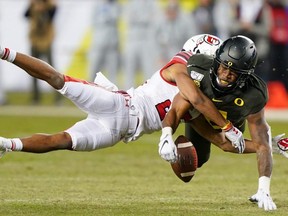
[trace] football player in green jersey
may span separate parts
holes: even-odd
[[[268,100],[266,83],[253,72],[257,62],[257,51],[254,42],[247,37],[238,35],[230,38],[223,42],[216,52],[215,57],[200,54],[191,56],[187,64],[187,69],[195,83],[204,94],[210,98],[223,116],[243,132],[245,128],[245,122],[247,122],[249,130],[251,136],[251,140],[245,140],[245,149],[239,149],[232,145],[224,136],[222,130],[202,115],[195,116],[189,115],[193,108],[184,95],[178,94],[174,99],[171,108],[162,122],[162,133],[159,145],[159,153],[162,158],[168,161],[174,161],[177,156],[177,150],[172,137],[172,133],[176,130],[181,119],[190,123],[191,127],[187,136],[192,142],[196,148],[199,159],[199,167],[209,159],[211,142],[225,151],[237,153],[256,153],[258,166],[259,178],[259,185],[257,193],[250,197],[250,201],[257,202],[259,207],[268,210],[274,210],[277,208],[270,195],[270,181],[273,165],[271,144],[272,140],[270,127],[266,121],[265,117],[264,108]]]

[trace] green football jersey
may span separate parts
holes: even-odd
[[[232,122],[234,126],[235,126],[244,132],[245,120],[248,115],[256,113],[260,111],[264,107],[267,102],[268,98],[267,87],[265,83],[261,78],[254,74],[251,74],[247,80],[245,86],[241,88],[238,87],[234,90],[228,93],[222,93],[213,88],[210,77],[210,72],[212,71],[213,57],[201,54],[197,54],[190,57],[190,58],[187,64],[187,70],[196,84],[202,91],[205,95],[211,99],[219,111],[224,117]],[[213,121],[209,123],[213,125]]]

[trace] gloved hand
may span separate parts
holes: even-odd
[[[175,144],[173,140],[172,133],[172,128],[170,127],[165,127],[163,128],[162,129],[162,133],[158,147],[159,147],[158,151],[160,156],[165,160],[171,163],[175,163],[177,159],[177,149]]]
[[[276,210],[277,208],[276,204],[273,202],[272,198],[269,193],[265,192],[263,189],[259,189],[256,194],[255,194],[248,199],[252,202],[257,203],[259,208],[264,208],[265,211]]]
[[[229,121],[227,125],[221,129],[224,131],[226,138],[230,140],[235,148],[238,148],[239,153],[243,153],[245,149],[245,141],[242,133],[238,128],[234,127],[232,123]]]
[[[270,195],[270,177],[264,176],[262,176],[259,178],[258,189],[257,193],[250,197],[249,200],[254,203],[258,203],[258,207],[260,208],[264,208],[265,211],[275,210],[277,209],[276,205],[273,201],[271,196]]]
[[[285,133],[278,135],[272,138],[272,147],[273,153],[277,153],[282,155],[287,158],[288,158],[288,152],[287,154],[288,148],[288,138],[283,138],[285,135]]]

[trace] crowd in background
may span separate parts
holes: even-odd
[[[249,37],[256,43],[259,59],[256,73],[267,82],[270,95],[268,106],[288,108],[288,5],[286,0],[190,0],[195,3],[193,8],[188,10],[184,8],[181,0],[130,0],[126,1],[116,0],[97,0],[94,5],[92,18],[92,39],[87,55],[89,66],[89,80],[93,81],[98,71],[102,71],[110,80],[123,89],[134,87],[147,79],[157,70],[170,60],[176,53],[180,51],[185,41],[193,35],[207,33],[218,36],[223,40],[234,35],[241,34]],[[53,17],[57,10],[57,0],[30,0],[31,4],[42,4],[39,14],[26,11],[23,16],[29,19],[34,30],[29,33],[30,38],[38,34],[50,36],[42,32],[45,27],[53,29]],[[53,65],[50,56],[52,40],[44,51],[36,51],[31,39],[31,54],[44,59]],[[35,81],[31,89],[34,94],[32,98],[32,103],[38,103],[40,96]],[[53,38],[52,34],[48,39],[43,38],[42,45],[49,39]],[[4,100],[0,94],[0,103]],[[44,13],[46,6],[48,10]],[[54,102],[57,103],[57,96]]]
[[[186,40],[190,37],[196,34],[208,33],[216,35],[224,40],[231,36],[241,34],[250,37],[255,43],[258,49],[258,65],[255,72],[267,82],[270,95],[268,106],[284,107],[288,108],[288,66],[287,62],[288,52],[288,8],[285,0],[201,0],[195,1],[195,7],[189,11],[185,10],[181,6],[180,1],[174,0],[167,0],[166,4],[160,5],[164,1],[150,0],[130,0],[122,5],[117,0],[103,0],[98,2],[96,11],[102,10],[102,14],[96,12],[94,17],[102,18],[103,23],[100,27],[95,25],[95,31],[111,27],[112,22],[115,31],[120,31],[117,25],[117,21],[123,15],[126,26],[122,51],[119,47],[119,33],[113,35],[115,37],[112,41],[117,41],[113,49],[115,53],[119,52],[118,61],[110,61],[117,58],[109,55],[105,55],[107,64],[107,76],[119,86],[125,89],[135,85],[136,73],[141,72],[144,74],[143,80],[149,78],[152,73],[168,62],[171,57],[179,51]],[[108,34],[102,37],[97,37],[97,32],[93,40],[98,40],[98,44],[104,44],[108,38],[113,36]],[[90,67],[91,79],[98,71],[106,69],[104,67]],[[122,83],[114,76],[122,72],[124,74]],[[116,17],[115,11],[115,7],[119,8]],[[98,60],[92,59],[89,59],[91,63]],[[109,70],[108,66],[112,67],[112,64],[114,69]],[[95,51],[92,46],[92,52]]]

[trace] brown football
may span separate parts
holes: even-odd
[[[176,162],[175,163],[171,163],[171,166],[175,174],[183,181],[187,183],[188,182],[192,179],[198,166],[198,161],[197,154],[196,150],[191,141],[187,140],[189,139],[182,135],[179,135],[175,141],[175,143],[177,147],[178,158]]]

